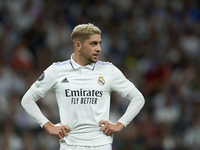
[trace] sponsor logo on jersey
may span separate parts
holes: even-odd
[[[78,90],[65,89],[65,93],[66,97],[70,97],[71,99],[71,104],[97,104],[98,102],[98,98],[103,96],[103,91],[96,90],[92,90],[76,89]]]
[[[67,97],[75,97],[84,96],[88,96],[92,97],[90,96],[95,97],[93,96],[98,97],[102,97],[102,95],[103,91],[93,90],[85,90],[81,89],[77,90],[65,89],[66,98]]]
[[[40,84],[36,83],[35,82],[35,85],[38,89],[40,86]]]
[[[70,82],[66,79],[68,78],[64,78],[61,82],[62,83],[68,83]]]
[[[44,72],[43,72],[38,79],[38,81],[39,81],[43,80],[45,76]]]
[[[98,83],[99,85],[103,86],[105,83],[105,81],[102,76],[99,76]]]

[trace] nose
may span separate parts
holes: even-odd
[[[96,50],[96,51],[100,52],[101,51],[101,47],[100,44],[98,44]]]

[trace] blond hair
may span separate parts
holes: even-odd
[[[80,41],[82,43],[87,39],[89,39],[91,35],[97,34],[101,35],[101,30],[97,27],[90,23],[86,24],[84,24],[78,25],[74,28],[71,34],[71,37],[73,44],[77,41]]]

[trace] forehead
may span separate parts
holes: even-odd
[[[101,40],[101,35],[97,34],[93,34],[95,35],[91,35],[90,38],[85,40],[85,42],[96,41],[100,42]]]

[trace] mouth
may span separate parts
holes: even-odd
[[[98,60],[99,54],[93,54],[93,56],[96,60],[97,58]]]

